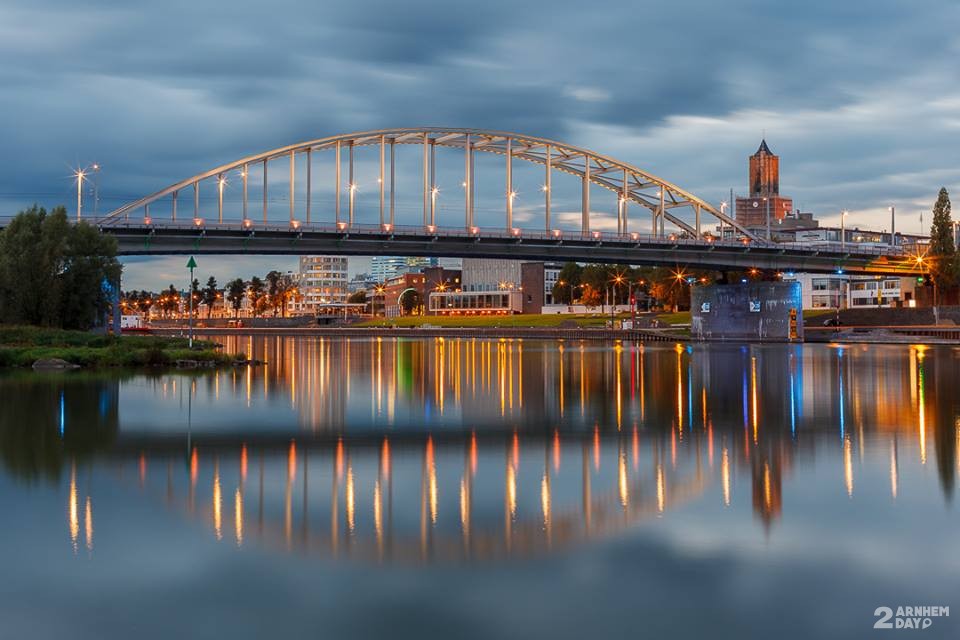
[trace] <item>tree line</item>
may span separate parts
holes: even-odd
[[[56,207],[49,211],[35,205],[18,213],[0,233],[0,323],[30,325],[69,329],[87,330],[99,324],[110,311],[120,281],[122,266],[116,258],[117,244],[114,238],[101,234],[98,229],[84,222],[70,225],[65,207]]]
[[[678,268],[674,269],[662,267],[633,267],[622,264],[589,264],[583,265],[573,262],[563,264],[552,290],[553,301],[558,304],[582,304],[588,307],[595,307],[604,304],[625,305],[630,303],[630,299],[643,297],[665,306],[688,306],[690,298],[689,284],[694,281],[715,281],[714,272]]]
[[[270,313],[274,316],[285,316],[289,302],[300,299],[300,293],[295,279],[291,275],[272,270],[263,278],[254,276],[248,280],[238,278],[231,280],[222,288],[214,276],[210,276],[202,288],[198,279],[192,281],[191,292],[194,302],[194,313],[198,312],[201,303],[205,305],[208,319],[216,302],[222,297],[237,317],[245,299],[249,299],[252,314],[257,317]],[[147,314],[155,305],[163,316],[171,316],[178,312],[185,300],[188,305],[190,300],[171,283],[167,288],[159,292],[133,290],[123,293],[123,305],[126,311]]]

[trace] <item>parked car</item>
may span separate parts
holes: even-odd
[[[823,321],[823,326],[841,326],[844,324],[839,318],[831,317]]]

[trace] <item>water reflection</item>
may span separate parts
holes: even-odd
[[[626,530],[691,504],[714,503],[731,510],[745,504],[769,536],[791,505],[783,498],[794,469],[817,463],[836,491],[853,502],[881,478],[892,503],[902,499],[902,479],[921,476],[933,458],[943,499],[951,501],[958,467],[958,354],[949,348],[815,346],[705,347],[492,340],[346,340],[227,338],[226,347],[270,363],[264,367],[201,374],[5,374],[0,377],[0,454],[6,474],[28,483],[59,482],[66,469],[67,539],[74,552],[93,552],[94,508],[110,510],[116,487],[135,489],[143,502],[202,525],[217,543],[373,561],[462,562],[553,551]]]

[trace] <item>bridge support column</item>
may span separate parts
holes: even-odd
[[[378,179],[379,195],[379,219],[381,227],[384,223],[385,205],[385,177],[384,173],[385,167],[385,136],[381,135],[379,146],[379,175]]]
[[[391,139],[390,144],[390,212],[389,217],[391,229],[394,227],[395,221],[395,183],[396,179],[395,166],[395,143],[394,139]]]
[[[218,195],[218,223],[222,224],[223,220],[223,193],[225,186],[225,179],[223,174],[219,174],[217,179]]]
[[[242,216],[245,223],[248,219],[248,166],[244,164],[241,171],[242,179]]]
[[[348,222],[351,227],[354,224],[355,212],[355,197],[356,187],[354,179],[354,144],[350,141],[348,149],[348,195],[349,199],[348,206]]]
[[[664,234],[665,202],[665,197],[663,187],[659,191],[659,207],[658,211],[659,227],[659,237],[663,238]]]
[[[294,221],[295,213],[295,152],[291,150],[289,161],[289,218],[291,223]]]
[[[311,223],[312,186],[312,149],[308,148],[306,152],[306,204],[305,219],[307,224]]]
[[[262,212],[264,225],[266,225],[268,220],[268,173],[267,160],[266,157],[263,161],[263,210]]]
[[[423,136],[422,179],[423,183],[423,226],[426,227],[429,223],[429,206],[430,196],[429,173],[429,134],[425,132]]]
[[[335,222],[339,225],[341,214],[340,216],[341,193],[341,144],[338,140],[335,145]]]
[[[194,207],[194,219],[199,218],[199,185],[198,181],[193,183]]]
[[[172,194],[172,202],[171,217],[172,221],[176,221],[177,217],[177,206],[178,192],[174,191]]]
[[[471,197],[472,183],[472,169],[471,165],[472,157],[472,150],[470,133],[465,134],[464,149],[464,161],[465,165],[464,172],[464,180],[463,184],[464,188],[465,222],[465,227],[468,231],[472,226]]]
[[[552,147],[548,144],[546,148],[545,167],[545,180],[543,189],[545,194],[545,229],[548,234],[551,230],[551,184],[552,162]]]
[[[438,189],[436,183],[436,145],[435,141],[432,141],[430,147],[430,175],[431,195],[430,218],[430,225],[436,225],[436,201],[438,194]]]
[[[774,282],[756,281],[745,283],[727,284],[693,285],[691,292],[691,334],[699,340],[714,341],[782,342],[803,341],[803,328],[801,286],[799,282]]]
[[[695,213],[695,223],[696,235],[698,239],[701,237],[701,206],[698,202],[694,205]]]
[[[628,218],[628,206],[629,202],[628,197],[628,173],[625,169],[623,172],[620,198],[621,206],[621,210],[622,228],[621,233],[625,235],[628,233],[628,226],[627,222]]]
[[[589,218],[590,212],[590,160],[588,156],[584,156],[584,169],[581,188],[582,188],[581,217],[581,231],[583,235],[588,235],[590,231],[590,222]]]
[[[506,229],[509,234],[513,227],[513,201],[514,197],[512,179],[512,139],[508,138],[506,142]]]

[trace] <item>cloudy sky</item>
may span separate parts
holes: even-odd
[[[472,2],[358,0],[207,3],[5,0],[0,7],[0,143],[7,158],[0,176],[0,200],[8,213],[30,203],[76,205],[70,167],[100,162],[101,212],[215,165],[289,143],[356,130],[424,125],[501,129],[558,139],[631,162],[714,202],[746,187],[746,159],[764,135],[782,159],[781,191],[827,224],[835,223],[842,208],[852,211],[848,225],[887,229],[887,206],[897,205],[899,229],[918,232],[920,211],[929,211],[940,185],[960,194],[960,5],[954,0],[843,2],[820,0],[787,3],[770,0],[649,0],[638,2],[573,3],[503,0]],[[159,287],[182,276],[182,258],[128,260],[124,287]],[[204,259],[200,271],[225,278],[294,267],[290,258]]]

